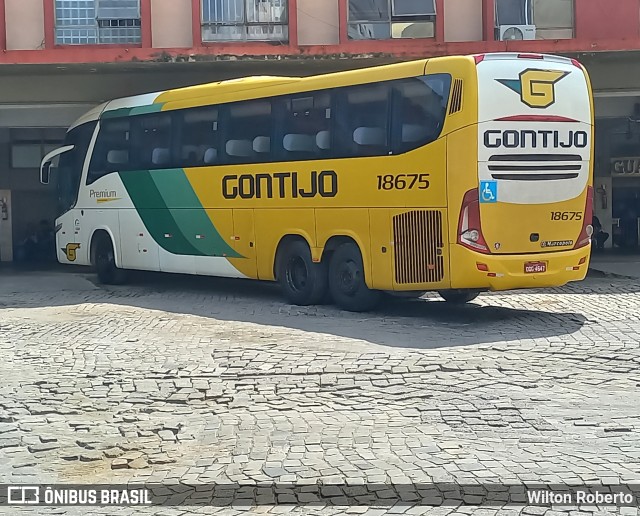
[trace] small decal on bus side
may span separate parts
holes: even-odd
[[[120,200],[116,191],[96,191],[91,189],[89,193],[89,197],[96,200],[97,203],[105,203]]]
[[[377,176],[377,190],[394,190],[418,189],[425,190],[430,187],[429,174],[390,174],[386,175],[381,175]]]
[[[554,221],[573,221],[571,220],[581,221],[583,217],[582,212],[570,211],[562,212],[556,211],[551,213],[551,220]]]
[[[66,245],[66,247],[61,249],[65,254],[68,261],[73,262],[77,260],[76,250],[80,248],[80,244],[76,243],[70,243]]]
[[[497,181],[480,181],[480,203],[496,203],[498,199],[498,188]]]
[[[575,241],[571,240],[566,240],[564,241],[545,241],[541,242],[541,247],[543,248],[558,247],[573,246]]]

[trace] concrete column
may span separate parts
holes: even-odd
[[[11,207],[11,190],[0,190],[0,262],[9,262],[13,261],[13,241],[12,230]],[[5,221],[3,213],[5,211],[2,209],[3,205],[6,208],[7,218]]]
[[[598,218],[605,232],[609,233],[609,238],[605,243],[605,248],[612,248],[613,234],[612,226],[613,222],[612,213],[612,177],[602,177],[596,176],[594,179],[594,213]],[[605,192],[606,194],[606,205],[603,201]]]

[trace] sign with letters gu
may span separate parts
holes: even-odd
[[[622,176],[633,177],[640,177],[640,157],[629,157],[625,158],[611,158],[611,175],[618,177]]]

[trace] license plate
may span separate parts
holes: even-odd
[[[547,262],[525,262],[524,267],[524,273],[541,273],[546,272],[547,268]]]

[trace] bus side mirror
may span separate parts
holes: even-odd
[[[40,180],[41,184],[46,185],[48,185],[50,180],[50,173],[51,163],[50,161],[41,165],[40,176]]]
[[[49,184],[50,176],[50,171],[53,160],[57,157],[61,155],[74,149],[76,147],[73,145],[67,145],[50,152],[43,159],[41,163],[40,170],[40,182],[45,185]]]

